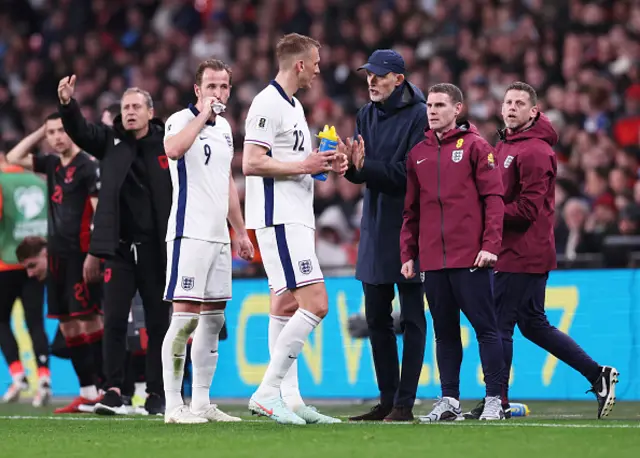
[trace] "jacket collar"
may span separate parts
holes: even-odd
[[[390,96],[385,100],[381,102],[374,102],[374,104],[377,108],[386,113],[390,113],[396,110],[400,106],[406,91],[407,87],[406,81],[403,81],[403,83],[394,89]],[[409,96],[409,94],[406,95]]]

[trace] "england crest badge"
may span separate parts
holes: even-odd
[[[191,277],[183,276],[181,280],[181,286],[183,290],[188,291],[192,289],[193,289],[195,282],[194,277]]]
[[[304,275],[307,275],[311,273],[313,269],[312,263],[310,259],[306,259],[308,260],[303,260],[298,262],[300,272]]]
[[[454,163],[458,163],[462,160],[464,152],[463,149],[457,149],[452,152],[452,160]]]

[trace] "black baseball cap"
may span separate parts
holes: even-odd
[[[403,57],[398,52],[388,49],[380,49],[373,52],[369,58],[367,63],[357,69],[359,70],[365,69],[379,76],[383,76],[391,72],[399,74],[405,74],[405,63]]]

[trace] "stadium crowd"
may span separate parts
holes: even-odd
[[[423,90],[442,80],[458,84],[466,95],[466,115],[492,144],[500,127],[500,101],[506,86],[517,79],[529,82],[539,92],[542,108],[561,135],[556,150],[558,161],[556,251],[570,260],[580,253],[599,253],[605,234],[640,234],[640,183],[637,179],[640,160],[640,5],[637,1],[457,0],[404,0],[386,1],[362,0],[226,0],[118,0],[86,2],[82,0],[10,0],[0,14],[0,150],[8,151],[23,137],[41,127],[45,115],[56,110],[56,84],[63,75],[77,74],[76,96],[87,119],[98,121],[104,108],[117,101],[126,87],[138,86],[152,93],[157,116],[164,119],[193,100],[192,78],[196,63],[211,56],[229,62],[233,69],[233,90],[226,115],[235,135],[234,173],[242,200],[244,183],[240,165],[245,116],[250,102],[275,74],[273,44],[283,33],[296,32],[310,35],[321,41],[321,72],[312,89],[300,95],[314,135],[326,124],[335,125],[341,137],[352,135],[356,110],[368,100],[364,74],[356,70],[376,48],[395,48],[406,60],[409,80]],[[318,258],[325,268],[355,264],[362,188],[343,179],[333,177],[317,184],[315,208],[318,224]],[[254,273],[261,259],[257,255],[253,265],[240,267]]]

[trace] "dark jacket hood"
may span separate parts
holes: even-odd
[[[425,96],[419,88],[408,81],[404,81],[401,85],[397,87],[385,101],[381,102],[374,102],[373,104],[379,112],[379,116],[383,117],[390,116],[396,112],[406,107],[421,103],[426,103]]]
[[[508,134],[505,128],[499,132],[500,140],[513,142],[531,139],[539,139],[547,143],[552,147],[558,142],[558,135],[550,121],[544,114],[540,112],[530,127],[514,134]]]

